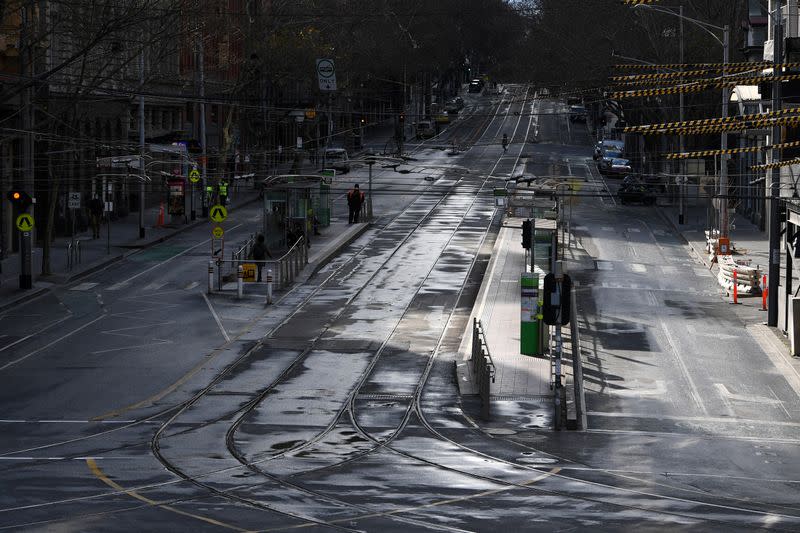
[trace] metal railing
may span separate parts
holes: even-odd
[[[71,271],[74,267],[82,262],[81,241],[80,239],[72,242],[67,243],[67,270]]]
[[[484,330],[481,323],[477,318],[473,318],[473,332],[472,353],[471,357],[473,374],[477,381],[481,403],[481,415],[484,420],[490,420],[490,383],[495,382],[495,368],[489,350]]]
[[[583,383],[583,372],[581,354],[581,348],[576,300],[576,291],[572,290],[570,295],[571,299],[570,320],[570,333],[572,353],[573,375],[576,414],[578,429],[586,430],[586,416],[585,397]]]
[[[218,259],[209,261],[208,270],[208,293],[232,291],[234,286],[239,298],[243,296],[244,288],[243,273],[243,263],[263,265],[261,269],[261,279],[267,286],[267,303],[271,303],[273,288],[280,289],[292,284],[308,262],[308,249],[304,237],[300,237],[283,256],[277,259],[260,260],[248,259],[249,253],[244,253],[247,243],[232,254],[231,259]],[[248,245],[252,248],[252,242]],[[216,288],[214,281],[216,277]]]

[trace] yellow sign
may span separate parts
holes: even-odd
[[[212,234],[215,238],[220,239],[224,236],[224,232],[223,228],[217,226],[213,228],[212,233]]]
[[[305,118],[309,119],[310,120],[315,118],[316,116],[316,110],[313,108],[307,108],[305,111]]]
[[[210,213],[210,217],[213,222],[222,223],[227,217],[227,211],[225,207],[218,204],[211,207]]]
[[[30,231],[34,226],[34,219],[32,215],[25,213],[19,215],[16,219],[16,226],[18,230],[25,232]]]
[[[197,183],[200,179],[200,172],[196,169],[192,169],[189,173],[189,178],[192,183]]]
[[[255,282],[256,280],[257,267],[256,264],[250,263],[242,263],[243,273],[243,282]]]

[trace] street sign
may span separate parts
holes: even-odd
[[[225,207],[218,204],[211,207],[210,214],[210,219],[214,222],[220,223],[224,221],[227,217],[227,211]]]
[[[69,192],[68,195],[68,208],[73,209],[79,209],[81,206],[81,192]]]
[[[221,239],[223,237],[224,233],[224,232],[223,228],[217,226],[213,228],[212,233],[213,237],[217,239]]]
[[[242,263],[243,273],[243,282],[256,282],[256,278],[257,268],[256,264],[252,263]]]
[[[32,215],[25,213],[18,215],[16,221],[16,225],[17,229],[21,231],[26,232],[30,231],[34,226],[34,219]]]
[[[335,67],[334,63],[332,59],[316,59],[316,68],[318,76],[319,89],[323,91],[336,91],[337,89]]]
[[[191,169],[189,173],[189,178],[192,183],[197,183],[200,179],[200,172],[196,169]]]

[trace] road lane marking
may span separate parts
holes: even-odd
[[[100,283],[90,282],[85,282],[68,289],[71,291],[87,291],[97,286]]]
[[[655,380],[655,387],[650,389],[613,389],[609,391],[612,395],[627,397],[631,396],[635,397],[654,396],[662,396],[667,392],[667,388],[663,380]],[[638,385],[639,384],[634,381],[634,384]]]
[[[0,371],[4,370],[26,360],[36,354],[48,348],[69,337],[91,325],[106,317],[106,314],[103,314],[98,317],[77,328],[72,331],[53,341],[21,357],[9,362],[2,366],[0,366]]]
[[[769,329],[766,325],[746,325],[746,330],[756,341],[772,362],[780,375],[782,375],[798,397],[800,397],[800,374],[793,361],[787,359],[785,348]]]
[[[131,489],[126,489],[108,477],[99,467],[94,458],[87,458],[86,463],[93,475],[105,484],[112,488],[133,498],[140,501],[180,515],[195,519],[216,526],[231,530],[244,532],[248,530],[207,517],[181,510],[169,505],[164,504],[146,497]]]
[[[226,342],[230,342],[230,338],[223,325],[219,317],[205,293],[201,293],[209,309],[221,332],[226,341]]]
[[[644,264],[636,263],[630,263],[629,266],[632,272],[637,273],[646,273],[647,269],[645,265]]]
[[[60,319],[31,334],[25,336],[7,345],[0,349],[0,353],[16,345],[57,325],[72,317],[71,311],[68,315]]]
[[[128,284],[127,282],[120,282],[106,288],[107,291],[117,291],[122,289],[127,288]]]
[[[733,393],[727,389],[726,385],[721,383],[716,383],[715,386],[723,397],[727,399],[732,400],[751,403],[755,403],[773,405],[781,404],[782,402],[776,399],[761,396]]]
[[[123,281],[119,282],[119,284],[126,284],[155,269],[183,255],[200,246],[208,244],[211,239],[206,239],[201,242],[186,249],[136,274]],[[227,229],[228,233],[243,225],[243,222]]]
[[[193,289],[199,285],[199,282],[195,281],[184,287],[183,291],[184,290],[188,291]]]
[[[164,286],[168,284],[168,281],[164,281],[162,282],[154,282],[149,284],[142,289],[144,291],[156,291]]]
[[[152,339],[159,342],[136,345],[125,346],[116,348],[106,349],[94,351],[90,352],[90,355],[97,355],[107,353],[132,349],[164,345],[174,343],[170,340],[160,339]]]
[[[630,227],[626,229],[628,232],[637,233],[641,232],[641,229],[639,228],[634,227]]]
[[[666,338],[667,342],[673,353],[675,360],[677,361],[684,378],[690,386],[692,399],[700,408],[704,415],[708,415],[708,411],[703,403],[698,389],[685,363],[682,358],[671,334],[666,326],[663,322],[660,322],[660,326]]]

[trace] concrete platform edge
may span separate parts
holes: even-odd
[[[309,263],[305,270],[307,274],[303,274],[298,281],[302,283],[308,280],[329,262],[335,256],[339,253],[341,249],[348,245],[363,234],[371,226],[372,222],[367,222],[350,228],[338,239],[329,245],[314,261]]]

